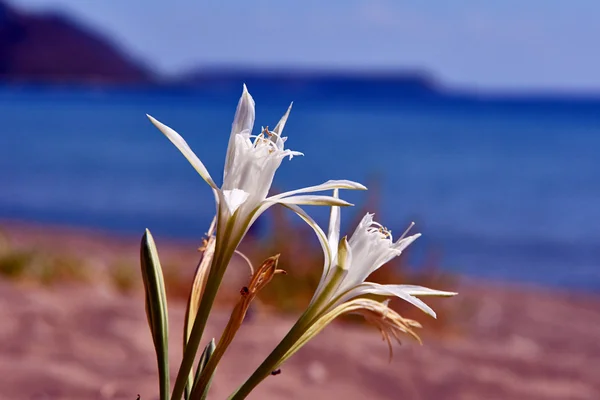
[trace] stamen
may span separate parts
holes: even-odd
[[[269,138],[271,142],[275,143],[279,140],[281,140],[284,142],[285,142],[285,138],[282,138],[277,132],[273,131],[268,131],[268,125],[265,129],[264,127],[264,132],[266,133]]]
[[[257,135],[249,135],[249,138],[255,138],[255,139],[252,143],[254,148],[255,148],[261,145],[266,145],[270,147],[269,150],[270,153],[278,149],[275,143],[271,138],[277,134],[273,132],[269,132],[269,138],[265,137],[264,131]]]
[[[399,239],[400,240],[404,238],[405,238],[405,237],[415,224],[414,222],[411,222],[407,229],[404,232]]]
[[[392,232],[381,224],[377,222],[373,221],[370,226],[371,227],[367,228],[367,232],[372,233],[380,233],[383,237],[387,239],[387,238],[392,239]]]
[[[392,239],[392,235],[391,230],[387,229],[388,228],[381,226],[383,227],[379,228],[379,232],[386,238],[388,238]]]
[[[381,228],[383,228],[383,225],[375,221],[371,222],[371,225],[374,226]]]

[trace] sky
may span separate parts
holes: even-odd
[[[587,92],[600,90],[600,54],[598,41],[600,37],[600,1],[596,0],[412,0],[358,0],[300,1],[254,0],[11,0],[11,4],[26,10],[61,10],[108,36],[135,57],[163,73],[174,74],[205,65],[223,65],[279,68],[307,68],[357,70],[423,69],[448,86],[499,90],[558,90]]]

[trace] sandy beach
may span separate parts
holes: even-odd
[[[459,287],[459,309],[464,310],[455,328],[441,333],[422,332],[423,346],[407,338],[402,346],[395,346],[393,362],[388,362],[387,347],[377,331],[368,327],[340,323],[332,325],[284,365],[280,375],[269,377],[250,398],[255,399],[520,399],[600,399],[600,342],[600,297],[517,285],[487,284],[464,280]],[[80,254],[92,259],[99,271],[92,271],[86,281],[41,285],[30,280],[0,279],[0,399],[133,399],[149,400],[157,398],[156,369],[153,349],[144,311],[143,293],[135,287],[127,296],[110,285],[100,270],[114,260],[138,260],[137,237],[114,237],[81,229],[46,227],[5,222],[1,224],[4,240],[14,247],[38,247]],[[293,316],[273,315],[261,307],[245,324],[218,369],[210,398],[223,399],[247,377],[293,323]],[[171,370],[174,375],[180,360],[184,302],[175,300],[170,302],[171,334]],[[167,263],[180,262],[192,266],[198,256],[193,243],[161,240],[160,250]],[[211,319],[205,338],[217,337],[228,316],[224,303]]]

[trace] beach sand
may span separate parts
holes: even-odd
[[[465,308],[459,327],[442,335],[423,332],[423,346],[407,337],[402,346],[395,346],[393,360],[388,362],[387,347],[376,330],[365,326],[334,323],[307,345],[283,366],[281,374],[267,378],[249,398],[254,399],[554,399],[600,399],[600,297],[546,289],[468,281],[460,284],[460,297],[447,301],[459,301]],[[144,310],[143,293],[137,289],[128,295],[121,294],[104,281],[43,286],[27,281],[12,281],[0,278],[0,399],[116,399],[135,400],[139,393],[142,400],[156,399],[157,387],[155,358]],[[209,398],[223,399],[251,373],[293,323],[293,317],[273,315],[259,308],[242,328],[218,369]],[[137,238],[120,237],[110,238],[106,235],[78,229],[2,223],[3,231],[12,243],[19,246],[46,246],[50,249],[79,252],[95,259],[100,268],[109,258],[138,260]],[[181,357],[181,331],[184,308],[183,301],[172,301],[169,308],[171,323],[171,367],[173,378]],[[198,255],[193,243],[160,240],[161,254],[170,260],[193,264]],[[205,338],[217,337],[227,318],[226,307],[220,307],[209,323]]]

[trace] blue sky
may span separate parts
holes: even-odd
[[[11,0],[12,4],[29,10],[60,9],[110,36],[136,57],[165,73],[174,73],[207,64],[224,64],[281,67],[303,67],[357,69],[423,68],[447,84],[488,89],[522,90],[539,89],[587,91],[600,90],[600,1],[596,0],[462,0],[415,0],[411,1],[393,0],[265,1],[151,0]]]

